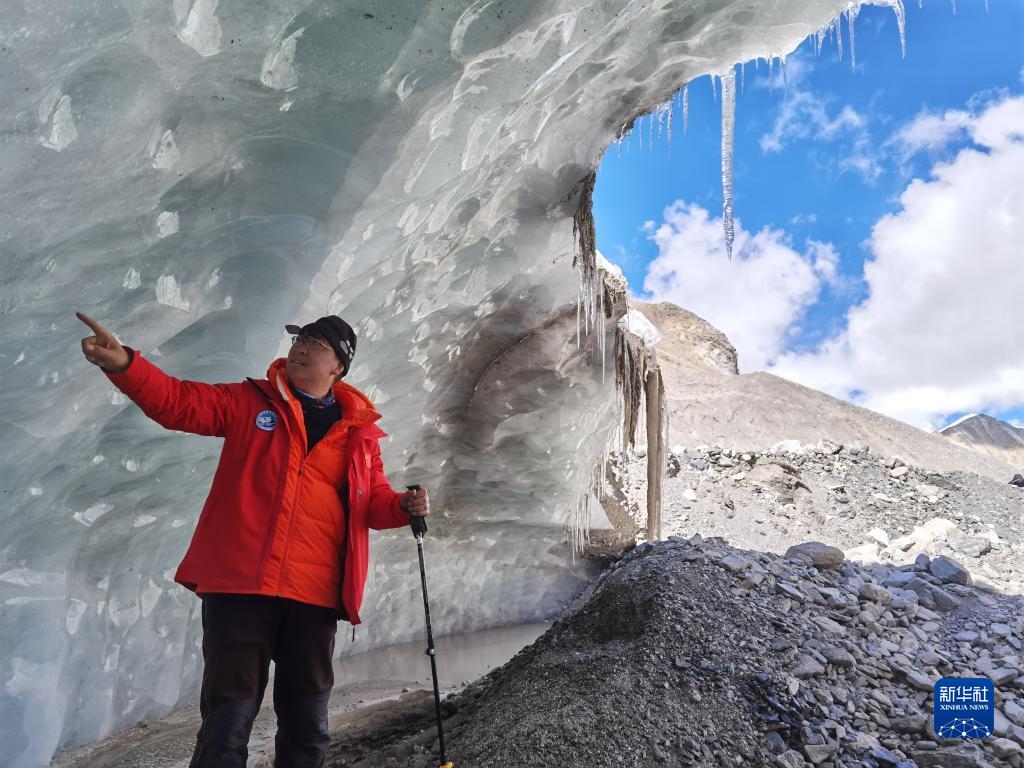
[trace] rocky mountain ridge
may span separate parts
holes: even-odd
[[[943,428],[939,433],[956,443],[1001,460],[1024,470],[1024,430],[997,418],[984,414],[971,414]]]
[[[883,415],[846,402],[769,373],[737,374],[737,354],[725,335],[699,317],[668,302],[652,303],[629,301],[629,307],[643,314],[663,337],[655,344],[669,407],[669,445],[715,444],[724,447],[764,450],[783,441],[794,440],[810,445],[823,438],[847,445],[868,446],[878,454],[895,455],[910,464],[937,471],[965,471],[1007,483],[1017,470],[1004,460],[977,451]]]

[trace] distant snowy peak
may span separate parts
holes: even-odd
[[[947,430],[951,430],[968,421],[979,417],[980,414],[970,413],[961,417],[940,430],[938,430],[944,434]]]
[[[1024,430],[999,419],[983,414],[968,414],[940,430],[940,434],[960,444],[1018,466],[1024,465]]]

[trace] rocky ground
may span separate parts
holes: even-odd
[[[610,568],[536,643],[444,704],[449,757],[458,768],[511,768],[537,764],[562,768],[618,766],[852,766],[947,767],[1024,766],[1024,597],[989,594],[967,584],[970,575],[943,557],[895,569],[879,563],[867,568],[844,560],[841,551],[822,545],[793,548],[787,556],[732,548],[720,539],[695,537],[642,544]],[[972,676],[982,673],[996,680],[998,709],[995,736],[975,742],[946,742],[931,732],[931,690],[942,676]],[[394,766],[424,768],[435,764],[436,739],[427,700],[407,704],[404,729],[373,749],[367,741],[338,735],[329,766]],[[929,610],[919,595],[933,589],[955,599]]]
[[[609,568],[563,612],[551,629],[501,667],[445,698],[443,708],[449,759],[459,768],[716,766],[826,768],[1024,768],[1024,491],[967,473],[928,473],[891,457],[823,441],[811,447],[785,443],[770,451],[744,452],[706,446],[669,452],[661,540],[609,559]],[[399,698],[341,712],[331,718],[330,768],[427,768],[438,764],[432,695],[411,684]],[[996,734],[977,741],[944,741],[931,730],[932,686],[940,677],[989,677],[997,687]],[[646,522],[643,456],[613,462],[605,503],[616,520],[631,515],[638,529]]]
[[[1024,490],[967,472],[931,472],[905,464],[897,457],[876,455],[866,448],[846,447],[822,440],[811,447],[788,441],[767,451],[724,450],[716,447],[672,448],[663,487],[663,536],[701,534],[723,536],[738,546],[781,553],[796,541],[819,540],[843,548],[851,559],[900,565],[914,561],[918,554],[947,554],[965,563],[979,587],[1024,594]],[[641,529],[646,525],[646,460],[640,455],[613,462],[609,474],[614,487],[606,490],[605,505],[621,504]]]
[[[1024,492],[970,473],[928,472],[866,449],[822,441],[813,446],[785,443],[765,452],[675,447],[668,458],[661,543],[641,545],[613,565],[540,640],[502,667],[444,703],[450,757],[456,765],[495,768],[541,763],[562,768],[614,766],[900,766],[1001,766],[1024,767]],[[931,695],[936,679],[980,676],[994,680],[998,690],[997,734],[979,742],[946,742],[931,731]],[[379,741],[359,735],[336,741],[333,766],[431,766],[437,742],[429,710],[422,701],[405,705],[404,733]],[[640,529],[646,523],[645,458],[613,461],[605,505],[632,516]],[[828,542],[803,548],[792,545],[811,540]]]

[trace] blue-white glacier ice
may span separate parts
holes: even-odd
[[[437,521],[427,547],[436,633],[535,619],[552,611],[591,571],[566,544],[565,527],[618,423],[614,376],[604,376],[600,351],[610,353],[615,323],[593,323],[576,348],[578,273],[573,268],[573,221],[584,180],[635,114],[657,110],[694,76],[723,75],[722,104],[734,98],[733,63],[784,54],[854,5],[844,0],[389,0],[386,4],[306,0],[147,0],[64,3],[9,0],[0,16],[0,167],[2,430],[0,576],[0,742],[5,766],[45,766],[54,750],[94,739],[194,698],[200,678],[198,600],[171,581],[212,477],[220,441],[161,431],[81,358],[76,308],[89,313],[176,376],[213,381],[259,376],[284,348],[284,323],[340,312],[361,334],[352,383],[367,392],[385,415],[385,463],[395,487],[418,481],[431,489]],[[342,652],[418,637],[423,619],[412,538],[402,531],[377,536],[362,629]]]

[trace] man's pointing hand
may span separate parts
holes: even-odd
[[[117,340],[114,335],[97,322],[81,312],[76,312],[76,317],[88,326],[95,334],[84,338],[81,343],[83,353],[88,361],[110,373],[122,373],[127,369],[131,361],[129,353]]]

